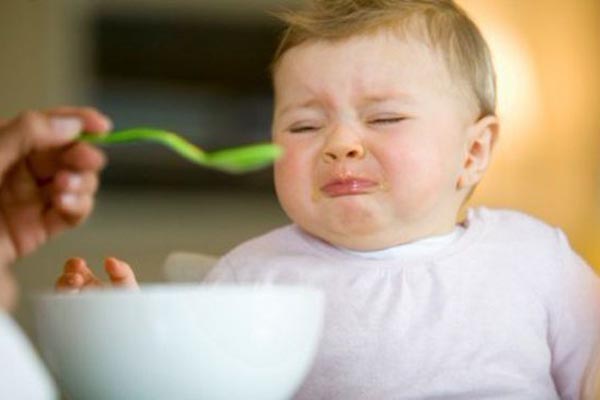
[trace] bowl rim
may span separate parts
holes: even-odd
[[[323,290],[313,286],[288,284],[210,284],[209,283],[148,283],[140,284],[139,288],[121,288],[112,286],[99,288],[91,288],[78,292],[58,291],[49,289],[34,291],[29,296],[34,303],[40,301],[44,302],[58,300],[70,300],[117,297],[164,296],[172,296],[185,294],[202,295],[214,295],[214,293],[223,292],[223,295],[239,294],[256,295],[272,295],[281,296],[290,295],[297,296],[304,295],[315,296],[324,298]]]

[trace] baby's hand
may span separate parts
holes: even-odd
[[[77,292],[83,289],[96,288],[105,286],[106,284],[96,277],[92,271],[87,265],[86,261],[80,258],[72,258],[65,263],[62,275],[56,280],[56,289],[59,291]],[[128,264],[115,258],[106,258],[104,266],[107,274],[113,286],[127,288],[137,288],[138,284],[133,271]]]

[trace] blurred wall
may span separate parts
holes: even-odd
[[[61,7],[61,2],[6,0],[0,2],[0,116],[5,117],[13,116],[19,109],[43,107],[75,98],[74,93],[82,84],[81,77],[82,73],[78,59],[77,46],[73,46],[78,37],[70,37],[69,32],[65,30],[63,20],[70,13]]]
[[[497,0],[493,1],[461,0],[461,4],[472,13],[490,43],[498,70],[499,100],[499,114],[502,120],[501,134],[492,166],[474,198],[473,203],[517,208],[533,214],[566,230],[573,244],[596,268],[600,267],[600,73],[600,3],[596,0],[578,0],[566,2],[561,0]]]
[[[154,15],[190,17],[198,16],[219,18],[225,16],[230,20],[249,20],[264,17],[265,10],[274,10],[282,6],[293,5],[300,0],[254,0],[250,2],[243,0],[37,0],[1,0],[0,5],[0,48],[2,57],[0,64],[0,115],[7,118],[26,108],[46,107],[66,103],[87,103],[92,82],[90,51],[91,18],[95,12],[115,10],[143,15]]]

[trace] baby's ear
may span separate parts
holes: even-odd
[[[463,160],[463,169],[457,183],[457,189],[475,186],[482,178],[490,163],[493,149],[498,137],[499,129],[499,122],[497,117],[493,115],[489,115],[480,119],[471,126],[468,129]]]

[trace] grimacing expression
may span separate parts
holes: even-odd
[[[457,190],[457,183],[464,169],[469,132],[475,120],[473,109],[454,87],[452,79],[439,55],[419,40],[402,38],[396,34],[383,31],[368,35],[359,35],[340,41],[309,41],[288,50],[279,61],[274,75],[275,103],[273,122],[273,140],[284,148],[284,156],[275,164],[275,184],[279,201],[290,218],[303,229],[332,244],[359,250],[374,250],[411,241],[426,236],[445,233],[451,230],[464,195]]]

